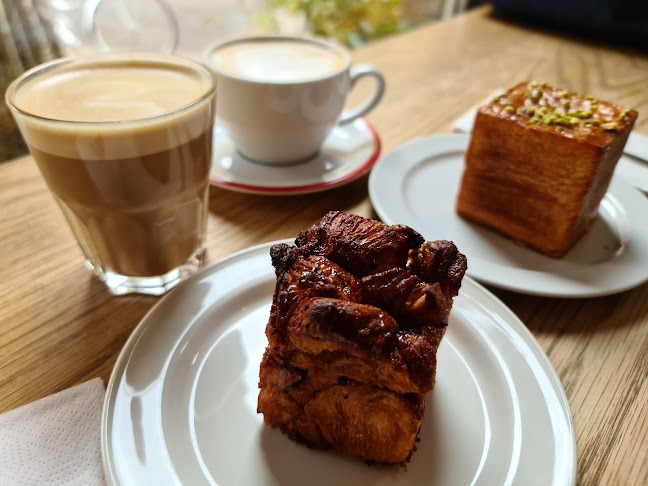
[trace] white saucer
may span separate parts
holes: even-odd
[[[369,171],[379,156],[381,145],[378,135],[373,127],[364,119],[358,119],[353,122],[335,127],[324,142],[320,152],[312,159],[301,163],[279,166],[262,164],[250,161],[237,152],[232,142],[218,125],[214,130],[214,144],[210,182],[217,186],[240,192],[270,195],[289,195],[319,192],[346,184],[358,178]]]
[[[275,281],[268,243],[233,255],[193,276],[164,297],[137,326],[121,352],[108,385],[102,423],[102,456],[108,485],[329,486],[433,486],[518,484],[523,485],[570,486],[576,482],[576,439],[566,396],[553,368],[530,332],[506,306],[472,279],[466,277],[455,301],[447,331],[439,349],[435,388],[430,394],[415,451],[405,470],[399,466],[366,465],[363,461],[333,452],[311,449],[294,442],[277,430],[267,427],[257,410],[259,366],[267,342],[264,332],[270,310]]]
[[[375,210],[385,223],[409,225],[430,240],[451,239],[468,258],[468,275],[486,283],[506,289],[536,295],[560,297],[591,297],[612,294],[632,288],[648,280],[648,199],[619,176],[615,176],[600,206],[599,217],[588,231],[563,259],[550,258],[516,244],[512,240],[461,219],[455,212],[455,202],[463,166],[464,152],[470,139],[468,134],[430,136],[404,144],[382,158],[373,168],[369,181],[369,195]]]

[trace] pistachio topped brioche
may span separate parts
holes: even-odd
[[[529,124],[555,131],[571,138],[580,138],[595,142],[611,141],[617,133],[623,131],[626,126],[632,126],[638,112],[599,100],[591,96],[583,97],[569,91],[549,86],[545,83],[529,82],[531,83],[521,83],[504,94],[496,97],[480,109],[486,113],[514,120],[523,125]]]
[[[501,233],[548,256],[562,258],[598,215],[598,206],[607,189],[630,132],[638,115],[636,111],[540,83],[520,83],[500,96],[496,97],[478,110],[465,160],[465,166],[457,201],[457,213],[469,220]]]

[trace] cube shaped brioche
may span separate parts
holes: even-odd
[[[277,279],[266,335],[269,343],[260,366],[258,409],[267,424],[282,431],[294,440],[319,448],[334,448],[346,454],[373,461],[396,463],[405,461],[411,453],[422,421],[427,395],[435,385],[436,353],[448,323],[448,316],[466,270],[466,259],[450,241],[427,242],[416,232],[405,226],[394,226],[339,212],[331,212],[297,238],[294,246],[283,244],[272,246],[271,255]]]
[[[516,241],[551,257],[563,257],[597,216],[599,204],[607,190],[615,168],[637,116],[636,111],[538,83],[521,83],[480,108],[477,113],[467,153],[456,209],[462,217],[508,236]]]

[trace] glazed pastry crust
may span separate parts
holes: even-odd
[[[271,258],[276,271],[277,281],[266,333],[269,344],[261,364],[258,409],[267,424],[281,430],[295,440],[320,448],[332,447],[350,455],[381,462],[403,462],[410,455],[423,415],[427,395],[435,384],[436,352],[446,329],[453,298],[458,293],[466,267],[466,259],[450,241],[425,242],[419,234],[405,226],[392,226],[339,212],[332,212],[298,237],[295,246],[280,244],[271,248]]]

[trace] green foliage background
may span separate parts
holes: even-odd
[[[404,30],[408,27],[402,19],[401,0],[272,0],[272,7],[282,7],[296,13],[301,12],[305,14],[308,27],[312,34],[332,38],[350,47],[357,47],[369,41]]]

